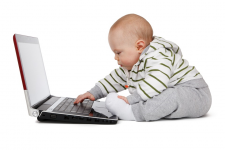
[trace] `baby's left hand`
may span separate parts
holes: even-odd
[[[123,100],[128,104],[129,104],[129,103],[126,97],[118,95],[118,99],[119,98]]]

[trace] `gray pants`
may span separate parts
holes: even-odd
[[[146,101],[142,101],[136,104],[132,105],[132,110],[134,114],[136,121],[148,121],[157,120],[163,118],[172,118],[195,117],[200,117],[206,114],[209,110],[211,106],[212,100],[211,94],[207,84],[206,83],[203,78],[199,79],[196,79],[185,82],[172,87],[170,87],[165,90],[160,94]],[[135,109],[138,108],[140,109]]]

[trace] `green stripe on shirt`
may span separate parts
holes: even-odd
[[[159,38],[156,38],[157,40],[170,44],[173,49],[173,45],[170,43],[166,41],[158,39]]]
[[[145,59],[144,68],[145,69],[147,61],[147,60],[151,58],[152,57]]]
[[[179,49],[179,47],[178,45],[178,50],[175,52],[178,53]]]
[[[168,79],[170,79],[169,75],[168,75],[160,70],[158,69],[151,69],[153,70],[149,70],[148,72],[155,71],[159,71],[168,77]]]
[[[201,73],[197,73],[194,77],[198,75],[199,74]]]
[[[130,78],[133,82],[137,82],[143,80],[144,78],[138,80],[134,80],[131,78]]]
[[[172,65],[173,67],[175,60],[175,55],[174,53],[174,57]]]
[[[175,85],[176,85],[184,79],[185,78],[181,78]]]
[[[149,98],[152,98],[141,88],[140,84],[138,84],[141,91]]]
[[[188,68],[188,66],[186,66],[186,67],[180,70],[173,74],[171,78],[182,71]]]
[[[117,83],[126,90],[126,88],[121,84],[116,81],[111,74],[110,75],[115,82]]]
[[[165,48],[165,45],[161,43],[157,42],[153,42],[153,43],[157,43],[161,45]]]
[[[165,49],[169,51],[170,51],[171,55],[172,58],[173,53],[171,52],[173,51],[167,48]]]
[[[144,80],[143,81],[153,89],[158,93],[162,93],[160,92],[154,87],[150,84]]]
[[[150,74],[147,74],[150,76],[154,78],[167,88],[167,86],[160,80],[156,77]]]
[[[105,81],[110,85],[111,85],[112,88],[117,92],[118,92],[116,88],[106,79],[104,78]]]
[[[172,66],[172,60],[168,58],[163,58],[169,60],[171,63]]]
[[[125,74],[124,70],[121,68],[120,68],[123,73]]]
[[[139,72],[146,71],[143,69],[141,70],[136,71],[138,72],[132,71],[132,72],[136,74]]]
[[[181,77],[184,77],[186,75],[195,68],[193,65],[193,68],[187,72]]]
[[[184,59],[182,59],[182,63],[181,64],[178,68],[178,69],[183,65],[184,61]]]
[[[103,86],[109,95],[109,93],[107,89],[104,84],[100,81],[99,81]]]
[[[122,81],[126,82],[118,73],[115,68],[115,71],[118,77],[120,77]]]
[[[136,87],[129,85],[129,87],[137,89],[136,88]]]
[[[155,50],[157,49],[151,45],[149,46]]]
[[[154,56],[150,57],[145,59],[144,68],[145,69],[147,62],[148,59],[158,60],[155,58],[154,57]]]
[[[170,67],[162,63],[159,63],[162,65],[170,69],[171,71]]]
[[[168,56],[162,53],[162,52],[158,52],[165,57],[169,57]]]
[[[149,58],[152,58],[150,59],[156,60],[158,59],[154,58],[154,56]]]

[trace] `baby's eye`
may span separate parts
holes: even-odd
[[[122,52],[120,52],[116,54],[118,54],[118,55]]]

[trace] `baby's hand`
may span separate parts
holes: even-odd
[[[83,94],[78,96],[74,103],[75,104],[85,101],[83,100],[86,99],[86,98],[91,100],[94,101],[95,99],[95,98],[91,93],[87,92]]]
[[[117,95],[119,96],[117,97],[123,100],[128,104],[129,104],[129,103],[126,97],[122,96]]]

